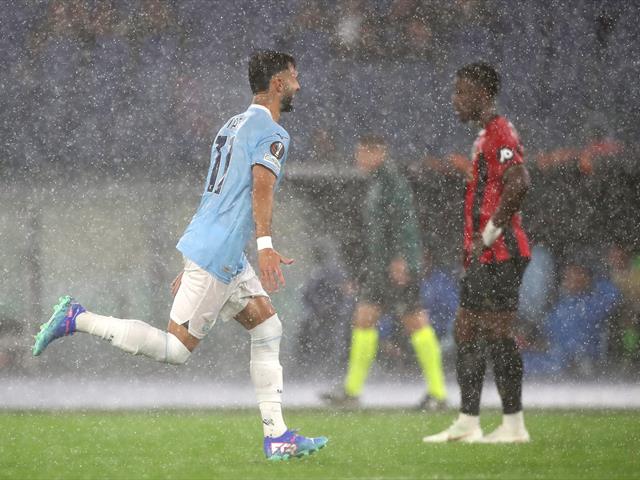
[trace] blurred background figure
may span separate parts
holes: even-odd
[[[446,339],[448,344],[452,340],[453,324],[459,301],[459,282],[451,266],[436,263],[433,253],[428,249],[424,251],[423,262],[423,272],[420,289],[423,306],[429,314],[429,318],[439,338]]]
[[[409,185],[391,158],[386,141],[382,136],[370,134],[361,136],[355,148],[355,161],[357,169],[366,178],[367,186],[365,201],[361,211],[364,227],[361,242],[365,252],[364,259],[359,272],[359,287],[353,319],[353,327],[348,368],[344,383],[322,397],[332,404],[342,406],[353,406],[357,404],[378,349],[379,334],[378,323],[382,315],[386,313],[400,319],[406,333],[410,339],[427,385],[427,397],[422,403],[426,409],[443,409],[446,405],[446,394],[439,342],[426,313],[420,302],[419,277],[422,271],[422,241],[412,193]]]
[[[320,376],[330,375],[342,369],[347,360],[351,317],[354,306],[355,289],[353,283],[349,280],[341,259],[334,246],[328,241],[317,244],[313,251],[313,260],[314,266],[310,271],[308,279],[302,289],[302,298],[304,305],[304,314],[296,342],[295,353],[300,365]],[[306,371],[303,367],[300,372]]]
[[[608,339],[609,343],[608,352],[612,360],[612,364],[621,367],[619,374],[627,375],[636,370],[640,362],[640,256],[633,256],[628,249],[616,244],[612,244],[607,251],[608,271],[609,278],[621,294],[618,298],[619,302],[615,311],[611,317]],[[610,373],[615,374],[617,369],[609,369]]]
[[[324,0],[262,2],[238,0],[232,8],[213,8],[207,0],[135,1],[53,0],[10,3],[0,23],[0,134],[3,139],[1,205],[3,247],[0,260],[7,274],[0,281],[0,303],[22,302],[28,312],[18,320],[26,336],[42,318],[42,307],[56,299],[59,277],[95,307],[125,317],[156,317],[171,304],[165,286],[180,263],[166,264],[186,220],[198,202],[201,178],[206,173],[214,128],[251,101],[244,82],[247,57],[256,47],[292,50],[301,65],[300,111],[285,122],[294,139],[281,205],[274,219],[298,262],[292,272],[294,288],[282,293],[280,307],[291,328],[282,363],[291,371],[309,339],[316,302],[304,275],[316,267],[313,252],[319,231],[335,247],[337,262],[319,267],[321,272],[344,269],[345,278],[355,278],[362,263],[360,206],[367,182],[355,172],[352,149],[362,131],[382,131],[399,169],[407,174],[424,246],[434,257],[434,268],[418,275],[422,301],[448,356],[447,319],[454,292],[446,287],[460,258],[460,202],[470,165],[467,127],[458,125],[450,105],[450,83],[458,64],[485,59],[495,64],[506,82],[497,102],[521,132],[533,184],[522,211],[534,245],[531,265],[524,278],[516,338],[525,355],[525,374],[544,382],[567,376],[581,380],[638,380],[640,356],[640,162],[640,65],[637,61],[639,5],[633,2],[553,2],[542,9],[534,2],[455,1],[451,2],[345,0],[337,3]],[[563,368],[548,377],[549,341],[545,320],[567,294],[560,286],[565,266],[571,262],[577,244],[603,255],[590,266],[595,276],[610,280],[620,295],[602,330],[594,369]],[[74,366],[74,358],[95,357],[93,369],[78,373],[88,378],[124,362],[106,348],[73,345],[68,356],[36,369],[21,355],[22,368],[3,370],[1,374],[49,378]],[[407,381],[416,376],[412,345],[396,327],[385,342],[400,361],[378,362],[384,374],[388,364]],[[205,352],[192,361],[227,366],[213,377],[207,368],[200,369],[204,378],[232,378],[246,351],[202,346]],[[322,388],[343,374],[344,363],[328,361]],[[330,288],[337,319],[342,296],[348,305],[351,294],[348,289]],[[150,377],[172,375],[172,371],[139,363],[136,367]],[[219,345],[237,345],[243,335],[229,328]],[[118,281],[93,283],[89,272]],[[62,240],[56,234],[65,223],[73,226]],[[68,272],[64,263],[73,256],[77,268]],[[80,229],[76,219],[91,218]],[[108,372],[119,379],[119,368]]]
[[[25,334],[24,327],[24,322],[18,320],[14,314],[2,305],[0,308],[0,375],[5,374],[15,375],[28,373],[25,370],[28,365],[26,356],[27,350],[23,347]]]
[[[596,274],[586,261],[574,260],[564,268],[560,287],[560,295],[545,321],[545,330],[549,343],[550,371],[560,371],[575,372],[579,375],[593,376],[597,363],[603,359],[606,352],[606,339],[610,317],[620,301],[620,292],[608,278]]]

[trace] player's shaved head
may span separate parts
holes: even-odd
[[[500,88],[500,77],[495,68],[488,64],[483,62],[476,62],[464,66],[458,70],[456,74],[458,78],[462,78],[471,82],[475,85],[484,89],[490,98],[495,98]]]
[[[262,50],[254,53],[250,58],[248,73],[250,86],[253,94],[255,94],[269,90],[270,82],[273,76],[292,67],[296,67],[295,59],[290,55],[286,53],[270,50]]]

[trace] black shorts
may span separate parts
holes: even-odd
[[[357,299],[358,302],[370,303],[380,306],[385,313],[393,314],[400,317],[423,308],[420,296],[420,288],[417,281],[411,281],[407,285],[402,287],[394,286],[387,282],[374,283],[364,282],[360,289]]]
[[[519,258],[497,263],[484,264],[475,261],[467,268],[461,280],[460,299],[460,307],[473,311],[514,311],[518,309],[519,291],[525,269],[530,259]]]

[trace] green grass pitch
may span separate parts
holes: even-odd
[[[430,478],[439,479],[640,479],[640,411],[575,412],[531,411],[525,415],[533,441],[525,445],[468,445],[460,444],[424,445],[420,437],[447,427],[455,413],[423,414],[398,411],[339,412],[295,410],[287,413],[288,425],[303,427],[302,433],[330,436],[330,443],[325,449],[310,457],[278,463],[265,462],[261,449],[261,428],[257,411],[196,411],[32,413],[14,412],[0,413],[0,479],[157,479],[396,479]],[[497,426],[500,417],[496,411],[482,417],[485,431]]]

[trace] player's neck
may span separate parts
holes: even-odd
[[[491,105],[486,108],[482,110],[476,122],[478,127],[482,129],[486,128],[486,127],[497,115],[495,105]]]
[[[279,122],[280,114],[280,103],[278,99],[271,98],[267,95],[258,94],[253,97],[252,103],[266,107],[270,111],[272,118],[276,123]]]

